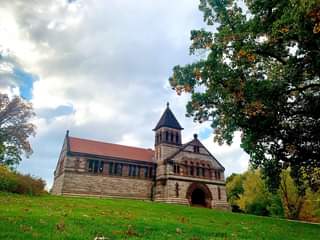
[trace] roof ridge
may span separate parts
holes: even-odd
[[[139,149],[143,150],[152,151],[154,152],[154,150],[150,148],[146,148],[131,146],[120,144],[113,143],[100,141],[96,140],[89,139],[85,138],[81,138],[77,137],[69,136],[69,138],[77,139],[82,140],[98,143],[113,145],[118,146],[126,147],[135,149]]]
[[[153,130],[155,131],[160,128],[163,127],[167,127],[180,130],[184,130],[183,129],[173,113],[169,107],[169,105],[167,105],[167,107],[160,118],[156,126]]]

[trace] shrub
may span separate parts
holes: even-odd
[[[15,174],[12,172],[6,167],[0,164],[0,191],[11,192],[16,191],[18,183],[17,184],[17,180]]]
[[[25,175],[15,172],[12,171],[5,167],[0,165],[0,191],[4,191],[9,192],[21,194],[36,195],[40,195],[46,192],[44,188],[46,184],[45,181],[40,178],[36,178],[31,176],[32,175]]]

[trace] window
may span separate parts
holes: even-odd
[[[170,133],[171,142],[175,141],[174,140],[174,136],[173,133]]]
[[[110,162],[109,165],[109,175],[112,175],[113,173],[113,166],[114,166],[113,162]]]
[[[221,171],[215,171],[215,179],[220,180],[221,177],[220,172]]]
[[[129,176],[137,176],[138,172],[138,167],[135,165],[129,165]]]
[[[123,164],[119,163],[115,163],[114,171],[114,175],[118,176],[122,176],[122,172]]]
[[[146,179],[148,176],[148,167],[144,167],[143,170],[143,175]]]
[[[166,130],[165,134],[166,132],[166,141],[170,140],[169,139],[169,134]]]
[[[180,166],[175,164],[174,167],[174,173],[180,174]]]
[[[221,190],[219,186],[218,189],[218,199],[221,200]]]
[[[190,168],[190,175],[193,176],[194,174],[194,167],[192,165]]]
[[[205,177],[205,169],[203,168],[199,169],[201,170],[201,176]]]
[[[176,135],[176,143],[179,143],[179,136],[177,132]]]
[[[193,146],[193,148],[194,152],[199,153],[199,149],[200,151],[199,146]]]
[[[137,175],[135,176],[140,176],[140,171],[141,167],[139,166],[137,166]]]
[[[199,176],[200,176],[200,167],[197,167],[196,170],[196,175]]]
[[[153,167],[149,168],[149,177],[152,178],[153,176],[153,168],[151,168]]]
[[[88,172],[97,173],[102,173],[103,171],[104,166],[104,162],[103,161],[95,160],[89,160],[88,168]]]
[[[128,176],[132,176],[133,174],[133,166],[131,165],[127,166],[129,167]]]

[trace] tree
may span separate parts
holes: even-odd
[[[313,173],[319,168],[320,134],[320,9],[319,0],[302,1],[298,0],[245,0],[245,7],[239,7],[236,0],[200,0],[199,10],[204,13],[204,21],[209,25],[217,26],[217,32],[203,30],[191,30],[191,41],[190,54],[202,53],[203,58],[196,62],[185,66],[174,66],[173,74],[169,79],[170,84],[177,93],[186,92],[191,93],[191,99],[187,105],[187,116],[193,117],[197,122],[211,121],[215,132],[215,141],[231,144],[235,130],[242,132],[241,146],[250,156],[251,166],[260,168],[270,190],[276,192],[279,187],[281,170],[288,167],[292,168],[290,173],[299,189],[299,194],[304,196],[306,180],[315,192],[319,187],[319,179]],[[242,12],[247,7],[247,13]]]
[[[226,186],[227,200],[228,202],[231,206],[233,212],[240,212],[242,211],[238,205],[237,201],[240,199],[240,195],[243,194],[244,190],[243,187],[243,183],[246,176],[246,174],[237,174],[233,173],[233,174],[229,176],[226,180]]]
[[[297,188],[294,183],[292,178],[290,176],[290,170],[285,170],[281,173],[280,192],[282,200],[285,210],[285,214],[287,218],[292,219],[298,219],[299,216],[305,200],[304,196],[300,195]]]
[[[243,191],[242,195],[241,193],[237,202],[240,208],[244,211],[248,213],[259,215],[268,216],[270,215],[268,208],[271,204],[271,194],[268,192],[264,182],[261,177],[260,170],[254,171],[248,171],[245,178],[243,182]]]
[[[8,96],[0,93],[0,164],[11,166],[18,164],[21,160],[21,156],[23,152],[28,156],[32,153],[32,149],[30,144],[28,140],[29,136],[35,136],[35,125],[29,122],[29,121],[34,115],[33,109],[31,104],[23,100],[19,97],[14,97],[10,100]]]

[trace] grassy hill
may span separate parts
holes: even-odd
[[[108,199],[61,197],[52,196],[32,197],[0,193],[0,240],[8,239],[12,240],[19,239],[25,240],[30,239],[93,239],[97,236],[103,236],[107,239],[186,239],[194,240],[207,239],[306,239],[318,239],[320,234],[320,225],[300,223],[277,219],[254,216],[200,208],[193,208],[184,206],[154,203],[134,200]]]

